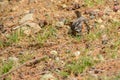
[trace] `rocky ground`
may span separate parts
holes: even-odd
[[[120,78],[120,21],[120,9],[119,0],[58,0],[4,0],[0,0],[0,80],[119,80]],[[82,34],[83,35],[77,36],[72,35],[70,26],[72,22],[74,22],[77,18],[74,12],[77,10],[81,12],[83,17],[87,18],[90,28],[90,32],[88,35],[86,32],[85,25],[83,25]]]

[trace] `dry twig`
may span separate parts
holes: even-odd
[[[0,76],[0,79],[3,79],[4,78],[15,71],[23,67],[24,66],[26,66],[28,64],[36,64],[37,61],[37,63],[46,58],[48,57],[46,56],[42,56],[44,57],[40,57],[29,61],[24,63],[16,68],[11,70],[8,72]]]

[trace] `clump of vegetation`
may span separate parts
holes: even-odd
[[[88,75],[85,79],[86,80],[119,80],[120,78],[120,74],[118,74],[114,76],[113,75],[109,76],[105,75],[97,76],[97,74],[95,78],[95,76]]]
[[[7,42],[9,44],[17,43],[23,35],[23,31],[22,30],[18,30],[14,32],[7,36],[8,39]]]
[[[47,27],[43,28],[43,32],[42,33],[38,33],[36,39],[37,42],[40,46],[44,46],[42,45],[50,38],[54,39],[56,35],[56,28],[52,26],[45,26]]]
[[[22,30],[18,30],[11,33],[12,34],[7,35],[5,40],[1,39],[0,40],[0,47],[3,47],[12,45],[14,43],[18,43],[20,40],[24,35],[23,31]]]
[[[26,62],[27,61],[32,59],[34,55],[33,53],[27,53],[29,52],[25,53],[21,55],[19,55],[19,62],[22,63]]]
[[[72,73],[75,74],[79,74],[83,72],[87,67],[90,67],[94,65],[94,59],[93,61],[92,57],[84,56],[85,57],[80,57],[77,61],[73,61],[70,63],[66,64],[66,69]]]
[[[94,7],[95,5],[99,5],[104,4],[104,0],[84,0],[85,4],[89,7]]]
[[[0,67],[0,74],[2,74],[6,73],[12,69],[14,65],[14,64],[13,60],[9,60],[7,61],[3,61],[1,66]]]

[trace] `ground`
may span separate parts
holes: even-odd
[[[118,3],[116,6],[114,0],[56,0],[6,0],[2,1],[2,0],[0,2],[0,78],[4,80],[119,80],[120,78],[120,39],[120,7]],[[83,26],[83,35],[79,36],[75,36],[70,33],[71,29],[70,27],[71,23],[75,21],[77,17],[74,12],[77,10],[80,11],[84,17],[88,18],[90,29],[90,34],[85,33]],[[118,0],[116,1],[120,4],[120,1]]]

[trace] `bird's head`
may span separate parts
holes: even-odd
[[[75,13],[77,17],[77,18],[81,17],[81,12],[77,10],[76,9]]]

